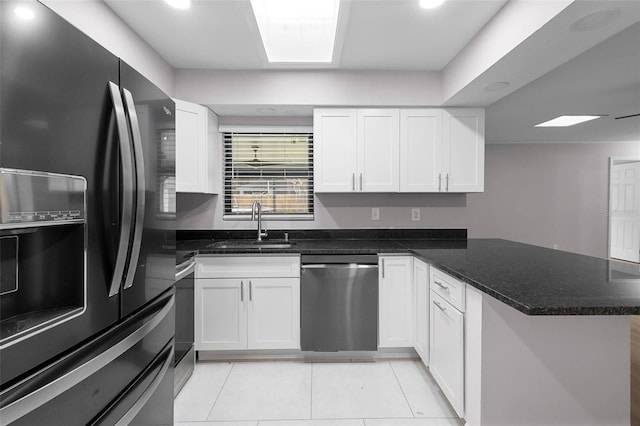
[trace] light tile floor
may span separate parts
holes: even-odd
[[[175,400],[175,426],[460,426],[465,423],[457,417],[426,368],[417,360],[393,360],[362,363],[307,363],[295,361],[235,362],[197,362],[194,373]]]

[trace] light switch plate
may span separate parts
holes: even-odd
[[[375,207],[373,207],[371,213],[371,220],[372,220],[376,221],[380,219],[380,209]]]
[[[420,221],[420,209],[418,208],[412,208],[411,211],[411,220],[414,221]]]

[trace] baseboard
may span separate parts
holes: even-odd
[[[303,362],[369,362],[378,360],[401,359],[407,359],[418,358],[416,351],[410,347],[405,348],[381,348],[377,351],[351,351],[329,352],[315,352],[295,350],[255,350],[233,351],[197,351],[197,361],[225,361],[229,362],[238,361],[286,361],[297,360]]]

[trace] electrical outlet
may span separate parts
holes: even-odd
[[[376,221],[380,219],[380,210],[381,209],[373,207],[371,213],[371,220],[372,220]]]
[[[411,220],[414,221],[420,221],[420,209],[418,208],[412,208],[411,211]]]

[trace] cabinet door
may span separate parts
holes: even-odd
[[[217,193],[218,170],[216,154],[219,143],[218,123],[217,116],[203,106],[175,99],[176,108],[176,192],[209,193]]]
[[[445,162],[443,166],[444,179],[443,183],[444,187],[443,191],[450,192],[484,192],[484,166],[485,152],[484,129],[484,109],[449,109],[443,112],[443,158]]]
[[[464,318],[463,314],[431,290],[430,295],[431,299],[430,314],[431,318],[430,327],[430,370],[434,378],[454,409],[460,417],[464,417]]]
[[[379,347],[412,347],[414,343],[413,289],[412,274],[412,256],[382,256],[379,261],[379,326],[380,330]]]
[[[357,189],[364,192],[398,192],[400,188],[399,181],[399,109],[358,109],[357,114],[358,166]]]
[[[195,279],[195,285],[196,289],[195,296],[195,350],[247,349],[247,320],[246,303],[247,297],[245,285],[248,281],[239,279]]]
[[[441,165],[442,161],[442,110],[436,109],[409,109],[400,111],[400,192],[439,192],[442,187]]]
[[[415,329],[416,333],[415,337],[414,348],[426,366],[429,365],[429,276],[429,266],[424,262],[415,258],[413,261],[413,277],[415,296]]]
[[[356,140],[356,109],[314,109],[314,189],[315,193],[328,192],[353,192],[356,188],[357,147]]]
[[[296,278],[256,278],[248,280],[249,297],[248,312],[248,349],[300,349],[300,280]]]

